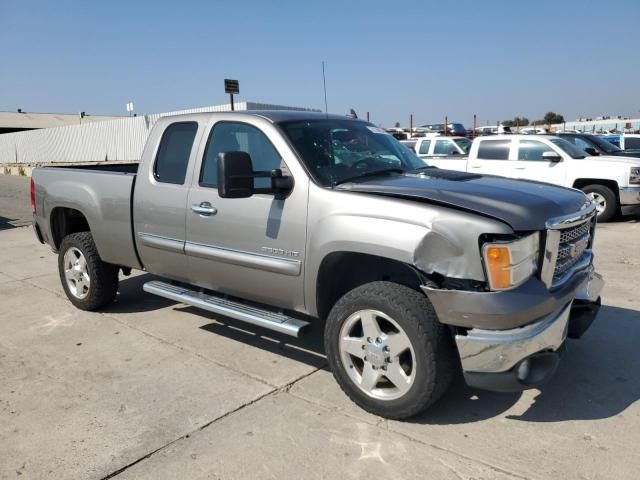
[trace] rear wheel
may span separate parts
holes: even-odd
[[[118,267],[102,261],[99,256],[90,232],[80,232],[68,235],[63,240],[59,251],[58,262],[59,272],[64,291],[71,302],[78,308],[85,310],[95,310],[112,302],[115,298],[118,287]]]
[[[606,222],[612,219],[619,212],[619,206],[614,192],[607,186],[599,184],[593,184],[585,186],[581,190],[596,204],[597,216],[598,222]]]
[[[325,351],[334,376],[342,389],[354,402],[371,413],[394,419],[404,419],[418,414],[440,398],[450,383],[455,367],[454,347],[448,331],[438,320],[431,304],[425,295],[402,285],[386,282],[372,282],[352,290],[340,299],[330,312],[325,329]]]

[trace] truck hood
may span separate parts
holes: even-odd
[[[640,158],[636,158],[631,156],[620,156],[600,155],[602,156],[588,157],[585,159],[602,164],[602,162],[611,162],[617,164],[622,164],[632,166],[640,166]]]
[[[431,168],[421,173],[408,173],[392,176],[365,178],[336,186],[336,190],[382,195],[438,204],[476,213],[503,221],[516,231],[542,230],[546,228],[545,222],[550,218],[567,215],[579,212],[591,201],[580,191],[533,181],[517,180],[494,176],[478,175],[461,172]]]

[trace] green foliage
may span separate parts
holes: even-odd
[[[547,113],[546,113],[542,122],[547,125],[563,123],[565,118],[561,115],[557,114],[554,112],[549,112]]]

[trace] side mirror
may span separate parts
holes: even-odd
[[[545,160],[556,163],[562,161],[562,159],[561,155],[553,151],[547,151],[542,154],[542,158]]]
[[[218,193],[221,198],[246,198],[251,197],[254,193],[254,180],[253,169],[250,155],[245,152],[239,151],[232,151],[230,152],[221,152],[218,156]]]
[[[599,154],[599,152],[593,147],[588,147],[584,149],[586,153],[587,153],[591,156],[598,156]]]

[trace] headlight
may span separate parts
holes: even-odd
[[[629,182],[631,184],[640,184],[640,167],[631,167],[630,171]]]
[[[526,237],[513,241],[487,243],[483,245],[482,250],[490,290],[506,290],[519,286],[532,276],[537,270],[539,246],[539,233],[537,232]]]

